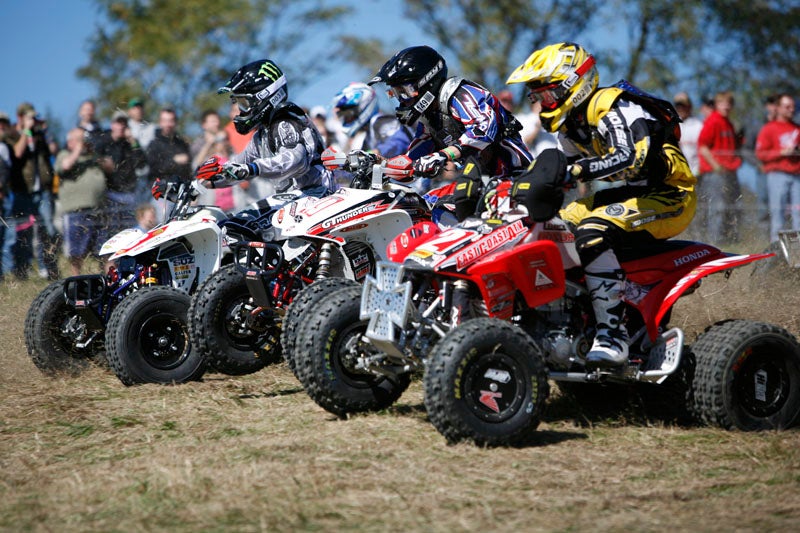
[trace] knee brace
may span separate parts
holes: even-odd
[[[607,223],[601,219],[583,220],[578,226],[575,232],[576,244],[576,248],[582,264],[585,266],[591,263],[604,252],[615,247],[619,240],[619,234],[621,230],[612,224]]]

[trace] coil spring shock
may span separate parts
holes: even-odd
[[[466,312],[468,311],[469,299],[469,285],[467,281],[459,279],[454,282],[453,287],[454,285],[451,316],[451,327],[457,327],[462,322]]]
[[[333,245],[332,243],[324,243],[321,248],[315,281],[318,281],[329,277],[331,265],[332,254],[331,250]]]

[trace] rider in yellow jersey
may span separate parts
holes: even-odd
[[[542,104],[541,119],[544,128],[558,135],[559,146],[568,160],[567,181],[605,180],[626,182],[622,187],[606,189],[571,203],[561,211],[561,217],[574,227],[577,248],[580,256],[597,323],[597,331],[593,345],[587,356],[587,364],[602,367],[622,366],[628,359],[628,342],[622,299],[625,290],[626,276],[619,263],[616,250],[678,235],[690,224],[696,209],[695,179],[679,147],[679,119],[669,103],[654,97],[623,81],[611,87],[599,88],[599,78],[594,58],[582,47],[573,43],[558,43],[533,52],[510,76],[507,83],[525,83],[529,90],[529,98]],[[524,198],[529,185],[524,178],[515,185]]]

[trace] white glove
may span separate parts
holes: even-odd
[[[435,175],[442,169],[448,160],[447,156],[440,152],[435,152],[433,153],[422,157],[414,162],[413,167],[416,173],[424,175]]]
[[[249,164],[231,163],[230,162],[223,165],[223,170],[227,173],[234,177],[238,180],[242,180],[246,179],[255,174],[254,169],[254,165]]]

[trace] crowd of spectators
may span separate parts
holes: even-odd
[[[213,154],[224,160],[244,149],[251,136],[236,133],[232,121],[239,109],[233,104],[225,119],[215,110],[204,111],[198,118],[199,135],[192,139],[184,135],[176,111],[167,107],[156,110],[156,123],[149,122],[144,100],[136,97],[112,114],[106,129],[96,114],[96,103],[89,99],[79,105],[75,126],[67,131],[63,144],[48,131],[47,122],[29,102],[19,104],[15,119],[0,110],[0,199],[2,203],[0,278],[10,273],[24,280],[34,271],[43,278],[59,279],[59,256],[66,255],[72,275],[82,272],[87,257],[96,254],[103,241],[124,228],[137,227],[146,231],[159,222],[164,210],[149,194],[153,177],[173,175],[188,181],[194,169]],[[699,182],[699,209],[689,235],[721,246],[738,242],[743,191],[737,174],[745,153],[758,169],[754,187],[758,223],[773,243],[782,229],[800,229],[800,126],[794,121],[795,101],[790,94],[773,95],[765,103],[765,123],[748,147],[731,117],[735,102],[733,93],[725,91],[701,99],[700,113],[695,114],[692,100],[685,91],[675,95],[672,102],[682,119],[681,147]],[[521,133],[533,156],[556,144],[553,136],[542,129],[537,104],[517,105],[512,92],[506,90],[496,93],[504,106],[513,112],[524,128]],[[217,205],[232,213],[275,191],[270,182],[258,178],[231,188],[210,191],[199,202]],[[343,150],[358,148],[359,138],[345,136],[335,114],[319,104],[307,111],[327,143]],[[577,193],[586,195],[604,184],[589,184]]]

